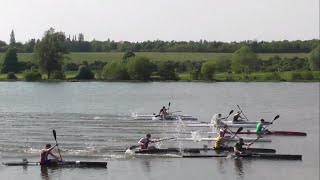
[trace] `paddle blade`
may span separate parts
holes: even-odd
[[[277,115],[274,119],[273,121],[279,118],[281,116]]]
[[[243,129],[243,127],[241,127],[237,130],[236,134],[240,133]]]
[[[229,113],[230,116],[234,111],[232,109]]]
[[[168,107],[170,107],[171,103],[172,102],[169,102]]]
[[[53,134],[55,141],[56,139],[56,132],[57,131],[53,130]]]
[[[132,145],[134,146],[130,146],[129,149],[131,150],[135,149],[139,147],[139,145]]]

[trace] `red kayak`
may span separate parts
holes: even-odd
[[[303,132],[286,131],[269,131],[271,132],[267,133],[267,135],[277,135],[292,136],[307,136],[307,133]],[[257,134],[256,132],[246,131],[248,132],[243,131],[245,132],[240,132],[237,134]],[[234,132],[232,133],[237,133],[235,132]]]

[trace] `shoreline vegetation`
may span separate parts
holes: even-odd
[[[270,72],[252,73],[249,79],[244,79],[241,74],[236,74],[220,73],[214,74],[213,80],[196,80],[192,79],[191,75],[187,73],[178,74],[178,80],[161,80],[159,76],[151,76],[150,80],[146,81],[140,80],[107,80],[100,77],[95,77],[94,79],[88,80],[75,79],[74,77],[77,75],[77,72],[70,71],[65,73],[65,79],[49,79],[44,75],[42,75],[41,79],[35,81],[40,82],[85,82],[89,81],[98,82],[320,82],[320,71],[285,71],[287,72],[276,73]],[[6,74],[0,74],[0,81],[5,82],[26,81],[22,73],[16,75],[17,79],[8,79]],[[312,79],[310,75],[304,75],[309,73],[312,72]]]
[[[150,82],[154,81],[165,82],[177,81],[190,82],[320,82],[320,44],[318,39],[302,41],[279,41],[265,42],[249,41],[225,43],[213,41],[186,42],[170,41],[150,41],[133,43],[125,41],[116,42],[112,41],[84,41],[84,36],[80,33],[78,39],[74,36],[71,41],[63,32],[57,32],[51,27],[43,36],[41,40],[33,39],[23,44],[15,41],[15,36],[13,30],[10,35],[10,45],[0,40],[0,81],[97,81],[120,82]]]

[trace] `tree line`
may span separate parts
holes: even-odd
[[[96,40],[90,41],[85,41],[84,34],[80,33],[77,37],[76,35],[70,36],[66,36],[65,33],[61,32],[65,37],[63,42],[67,51],[72,52],[124,52],[128,51],[137,52],[201,52],[224,53],[232,53],[243,46],[248,46],[256,53],[308,53],[320,43],[318,39],[300,41],[302,40],[290,41],[285,40],[281,41],[274,41],[270,42],[249,40],[240,42],[229,42],[231,43],[216,41],[208,41],[204,40],[194,41],[164,41],[160,40],[139,42],[119,41],[117,42],[113,40],[100,41]],[[0,40],[0,52],[5,52],[10,47],[14,46],[19,53],[32,53],[36,44],[40,43],[40,39],[31,39],[24,43],[20,42],[16,42],[14,35],[14,30],[11,31],[9,44]]]
[[[280,78],[278,73],[288,71],[303,71],[302,75],[295,73],[295,78],[302,78],[310,80],[313,78],[312,71],[320,71],[320,45],[316,46],[309,54],[308,59],[296,57],[292,58],[281,58],[277,56],[272,57],[267,60],[262,60],[258,58],[252,47],[244,45],[235,51],[230,59],[222,59],[215,61],[187,61],[179,62],[167,61],[151,62],[148,58],[141,56],[136,56],[133,51],[125,51],[122,61],[116,61],[106,62],[96,61],[90,64],[85,61],[79,64],[71,63],[64,63],[65,56],[68,52],[66,43],[66,35],[62,32],[57,32],[52,28],[45,32],[41,40],[34,45],[34,62],[26,62],[18,61],[17,54],[17,48],[12,30],[10,44],[5,54],[3,62],[0,66],[0,72],[6,74],[8,79],[16,79],[15,73],[23,73],[26,80],[41,80],[43,72],[47,77],[47,79],[66,79],[65,74],[66,71],[77,71],[77,74],[71,79],[82,79],[87,80],[94,79],[117,80],[132,80],[147,81],[156,78],[160,80],[179,80],[179,74],[189,74],[192,80],[214,80],[214,74],[218,72],[221,73],[227,73],[232,79],[232,74],[240,74],[242,79],[249,80],[252,72],[273,72],[272,77],[266,77],[277,81]]]

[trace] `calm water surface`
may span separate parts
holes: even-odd
[[[54,143],[52,129],[57,130],[57,137],[63,158],[69,160],[108,161],[108,169],[68,168],[12,167],[0,166],[0,179],[30,179],[34,180],[43,179],[140,179],[151,179],[155,180],[170,179],[180,180],[189,179],[288,179],[292,180],[309,179],[319,179],[319,83],[176,83],[117,83],[95,82],[30,83],[22,82],[0,82],[0,161],[18,161],[25,157],[30,161],[37,161],[40,149],[47,143]],[[180,123],[137,121],[131,119],[130,114],[134,112],[144,114],[158,113],[159,109],[171,102],[170,111],[183,111],[180,113],[197,117],[201,121],[209,122],[213,114],[220,113],[227,115],[231,109],[238,110],[237,103],[251,121],[262,119],[271,120],[279,113],[280,117],[269,129],[276,130],[302,131],[308,133],[308,137],[267,136],[272,139],[272,143],[255,143],[253,147],[274,148],[278,153],[287,154],[303,154],[303,161],[251,160],[247,159],[235,160],[231,158],[203,159],[182,159],[176,155],[148,156],[129,156],[117,150],[124,150],[135,143],[147,133],[151,133],[154,138],[169,137],[192,137],[188,133],[196,130],[209,132],[210,128],[186,128]],[[205,142],[187,142],[165,141],[156,146],[167,147],[201,147],[205,145],[213,146]]]

